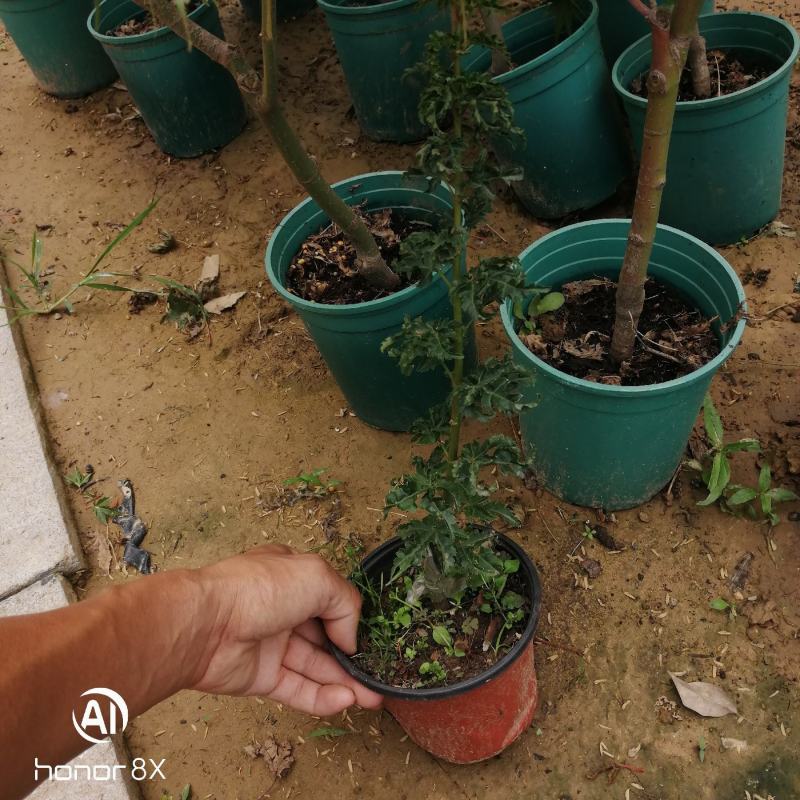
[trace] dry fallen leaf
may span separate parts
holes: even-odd
[[[245,747],[244,751],[251,759],[262,758],[266,764],[269,771],[276,779],[285,777],[294,763],[293,746],[287,741],[277,741],[273,736],[268,736],[263,743],[256,743]]]
[[[209,301],[204,304],[205,311],[212,314],[219,314],[228,309],[232,308],[246,293],[246,291],[241,291],[228,294]]]
[[[670,677],[680,697],[682,704],[687,708],[705,717],[720,717],[733,713],[738,713],[734,701],[720,688],[712,684],[700,681],[689,683],[685,682],[674,673],[669,672]]]
[[[728,737],[721,737],[721,743],[723,748],[727,750],[735,750],[740,753],[748,749],[747,741]]]
[[[217,284],[219,279],[220,267],[220,258],[219,254],[213,254],[205,257],[200,277],[195,285],[195,290],[200,296],[203,301],[211,300],[217,292]]]
[[[87,539],[89,548],[96,551],[98,568],[102,574],[109,575],[112,562],[112,555],[111,548],[107,539],[105,536],[94,531],[89,531]]]

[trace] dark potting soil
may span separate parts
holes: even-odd
[[[320,232],[311,236],[305,241],[289,266],[287,277],[287,287],[290,292],[306,300],[331,305],[367,302],[387,296],[393,292],[371,286],[358,272],[356,265],[356,252],[352,244],[343,236],[339,227],[332,224]],[[385,209],[365,214],[356,209],[376,239],[382,256],[389,267],[398,259],[401,242],[413,232],[430,228],[424,223],[407,219],[392,209]],[[401,273],[398,291],[412,284],[413,278]]]
[[[416,618],[397,643],[395,653],[388,659],[374,648],[368,627],[363,622],[359,628],[358,653],[351,659],[362,671],[385,684],[401,688],[422,688],[451,685],[478,675],[492,667],[498,661],[519,641],[528,621],[531,612],[526,588],[520,573],[509,574],[504,593],[514,592],[524,599],[522,618],[501,633],[503,618],[495,611],[488,613],[481,610],[484,601],[483,592],[468,592],[460,605],[449,607],[443,611],[434,608],[428,599],[422,599],[423,618]],[[463,652],[464,656],[446,652],[446,648],[433,640],[432,627],[445,621],[450,631],[457,631],[453,636],[453,647]],[[394,586],[386,586],[381,595],[381,608],[388,619],[400,604],[390,598]],[[424,664],[436,661],[445,671],[445,680],[438,680],[430,673],[422,675],[419,668]],[[366,601],[361,620],[372,617],[376,612]],[[416,654],[408,658],[405,650],[410,647]],[[464,632],[465,622],[469,633]]]
[[[711,97],[723,96],[749,87],[768,77],[780,66],[774,62],[766,63],[765,58],[756,56],[746,51],[722,50],[711,50],[706,53],[711,79]],[[679,101],[693,101],[706,98],[698,98],[693,89],[691,68],[687,67],[682,74],[679,89]],[[641,97],[647,98],[646,73],[633,80],[629,91]]]
[[[163,26],[156,23],[148,11],[144,11],[129,19],[119,25],[114,29],[109,31],[107,35],[115,37],[123,37],[143,34],[158,29]],[[199,5],[199,1],[194,0],[186,6],[186,14],[190,13],[196,9]]]
[[[618,366],[610,359],[609,350],[615,315],[615,283],[603,277],[569,283],[561,287],[566,302],[559,310],[537,317],[537,328],[531,333],[520,332],[521,339],[533,353],[552,366],[572,376],[609,385],[641,386],[665,382],[690,373],[712,360],[720,351],[719,341],[712,328],[713,320],[707,319],[685,298],[675,290],[650,278],[645,285],[645,303],[638,328],[639,333],[631,359]]]

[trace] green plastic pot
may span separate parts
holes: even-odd
[[[599,27],[601,39],[608,64],[612,66],[621,53],[640,38],[649,34],[649,27],[647,22],[640,13],[633,8],[628,0],[599,0]],[[704,0],[701,9],[701,14],[713,13],[715,6],[714,0]]]
[[[650,275],[678,290],[708,317],[716,317],[722,351],[710,362],[690,374],[668,382],[644,386],[611,386],[575,378],[549,365],[531,353],[517,336],[515,319],[508,303],[502,308],[502,320],[517,362],[529,370],[534,380],[527,394],[537,405],[520,416],[522,438],[537,478],[555,495],[577,505],[610,509],[630,508],[647,501],[668,483],[681,461],[691,430],[714,375],[739,343],[746,323],[741,319],[726,331],[724,327],[746,303],[743,289],[734,271],[718,253],[696,238],[678,230],[660,224],[649,268]],[[630,222],[624,218],[586,222],[569,226],[542,237],[520,255],[527,284],[555,288],[574,280],[604,275],[616,281],[625,251]]]
[[[434,280],[424,287],[413,285],[384,298],[359,304],[327,305],[301,299],[286,289],[286,275],[291,262],[306,238],[329,224],[329,219],[314,201],[308,198],[292,210],[278,225],[270,238],[265,257],[267,273],[275,290],[299,315],[354,413],[367,424],[389,431],[405,431],[433,406],[444,401],[449,393],[449,381],[441,370],[402,375],[394,359],[381,351],[381,345],[387,337],[399,331],[405,317],[419,317],[430,320],[451,317],[451,307],[446,286],[442,280]],[[425,178],[414,178],[393,171],[360,175],[333,185],[333,189],[350,205],[362,205],[368,211],[391,208],[400,210],[407,218],[435,224],[448,220],[452,212],[451,193],[441,185],[431,192]],[[474,337],[471,333],[467,346],[466,362],[469,367],[475,359]]]
[[[33,73],[40,87],[47,93],[64,98],[81,97],[109,84],[117,77],[116,70],[100,46],[86,31],[84,20],[93,7],[93,0],[0,0],[0,19]]]
[[[510,183],[519,200],[534,216],[551,219],[594,206],[613,195],[628,172],[629,162],[621,117],[615,101],[597,29],[598,10],[596,0],[576,0],[582,22],[572,34],[556,44],[556,22],[550,6],[536,8],[508,21],[502,29],[513,63],[521,65],[494,79],[507,90],[514,107],[514,122],[525,134],[524,140],[518,137],[494,141],[494,148],[500,159],[524,171],[521,179]],[[466,69],[484,71],[490,68],[491,54],[487,48],[475,47],[464,58]]]
[[[423,138],[428,130],[419,119],[418,106],[423,85],[420,76],[405,72],[422,60],[427,39],[434,31],[450,31],[450,12],[436,3],[398,0],[370,5],[350,5],[348,0],[317,0],[325,14],[345,77],[359,124],[368,137],[376,141],[410,142]]]
[[[120,24],[146,13],[131,0],[102,0],[97,11],[90,14],[87,23],[90,32],[100,42],[121,76],[132,98],[160,149],[171,155],[185,158],[197,156],[225,145],[240,133],[246,122],[245,109],[236,82],[226,70],[195,48],[189,52],[184,41],[166,27],[136,35],[118,37],[107,35]],[[216,5],[202,4],[189,14],[190,19],[219,37],[224,37]]]
[[[316,0],[277,0],[276,5],[276,9],[277,17],[280,22],[284,22],[301,17],[316,7]],[[261,0],[240,0],[241,5],[248,18],[255,22],[260,24],[261,20]]]
[[[700,18],[700,29],[710,49],[732,50],[763,58],[777,68],[773,74],[751,87],[728,95],[677,104],[660,219],[665,223],[682,229],[712,244],[729,244],[751,235],[775,218],[780,209],[789,90],[792,70],[800,48],[800,40],[788,22],[764,14],[731,12],[710,15]],[[631,81],[646,72],[650,63],[650,42],[648,37],[637,42],[618,59],[613,71],[614,84],[628,116],[636,150],[640,152],[647,101],[628,92]]]

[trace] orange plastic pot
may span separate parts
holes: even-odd
[[[500,547],[520,562],[520,571],[525,581],[531,610],[523,633],[513,648],[484,673],[448,686],[413,689],[399,688],[382,683],[358,669],[346,654],[332,646],[334,655],[347,672],[357,680],[385,697],[385,706],[415,743],[436,757],[457,764],[475,763],[499,754],[515,741],[531,723],[538,704],[538,693],[534,657],[534,637],[541,609],[541,589],[537,571],[531,560],[520,546],[504,535],[496,534]],[[401,540],[395,537],[379,547],[364,560],[362,567],[369,579],[379,580],[381,575],[387,576]]]

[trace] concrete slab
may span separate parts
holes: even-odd
[[[36,395],[20,335],[11,332],[5,311],[0,307],[0,598],[10,595],[43,576],[56,572],[70,573],[84,566],[82,552],[71,525],[67,524],[68,512],[62,512],[63,488],[60,477],[52,474],[47,442],[40,434],[40,427],[37,423],[38,407],[32,407],[28,397]]]
[[[29,796],[29,800],[135,800],[141,796],[135,784],[117,770],[117,780],[108,782],[87,779],[87,774],[103,778],[106,774],[105,766],[118,764],[129,765],[129,760],[123,742],[117,736],[113,740],[93,746],[70,763],[71,770],[67,773],[62,769],[61,776],[75,776],[77,780],[45,781]],[[0,617],[49,611],[66,605],[74,600],[72,589],[61,575],[54,575],[24,589],[0,602]],[[41,773],[46,779],[51,773],[45,768]],[[89,766],[89,771],[82,769],[74,769],[80,766]],[[129,776],[130,766],[124,771]],[[93,767],[102,767],[99,771]]]

